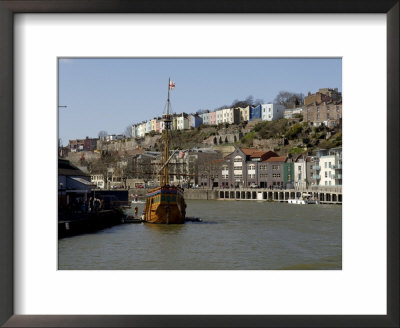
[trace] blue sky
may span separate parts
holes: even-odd
[[[185,59],[162,59],[158,58],[150,59],[129,58],[123,59],[71,59],[59,59],[59,105],[66,105],[67,109],[59,109],[59,135],[64,145],[68,144],[68,140],[88,137],[97,137],[99,131],[104,130],[111,134],[122,134],[128,125],[150,119],[161,115],[165,107],[168,88],[168,78],[175,82],[176,87],[171,93],[172,111],[178,113],[191,113],[201,109],[213,109],[225,105],[231,105],[234,99],[242,100],[251,95],[256,99],[263,99],[265,103],[272,102],[276,95],[283,90],[299,93],[315,92],[320,88],[337,88],[342,91],[342,59],[273,59],[260,58],[248,59],[217,59],[213,58]]]

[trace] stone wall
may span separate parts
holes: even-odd
[[[217,191],[213,190],[199,189],[185,189],[184,192],[184,196],[186,200],[213,200],[217,199]]]
[[[100,154],[98,153],[93,152],[89,151],[84,151],[82,152],[69,152],[66,158],[68,160],[74,165],[80,165],[81,161],[81,157],[82,158],[87,162],[90,162],[98,160],[100,158]]]

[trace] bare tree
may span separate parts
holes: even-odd
[[[108,132],[103,130],[101,130],[100,132],[99,130],[98,137],[101,139],[107,136],[108,134]]]
[[[250,95],[244,100],[238,100],[236,99],[233,101],[231,106],[234,107],[242,107],[253,106],[254,104],[254,97],[251,95]]]
[[[303,104],[304,99],[304,95],[301,93],[295,93],[287,91],[280,91],[274,100],[274,103],[282,105],[286,107],[287,108],[297,106]]]
[[[132,136],[132,125],[130,125],[126,127],[123,133],[124,136],[128,138],[131,138]]]

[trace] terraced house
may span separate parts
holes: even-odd
[[[245,148],[236,148],[234,152],[224,158],[225,162],[222,167],[221,173],[221,177],[219,180],[219,187],[253,187],[259,186],[260,180],[260,163],[264,162],[273,157],[279,157],[274,151],[261,151],[257,149]]]

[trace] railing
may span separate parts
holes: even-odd
[[[320,166],[319,165],[315,165],[311,167],[313,168],[311,169],[316,170],[320,170]]]
[[[336,176],[335,174],[335,179],[342,179],[342,174],[337,174]]]
[[[320,175],[312,175],[312,178],[318,180],[320,180]]]
[[[337,169],[342,169],[342,164],[338,164],[337,167]]]

